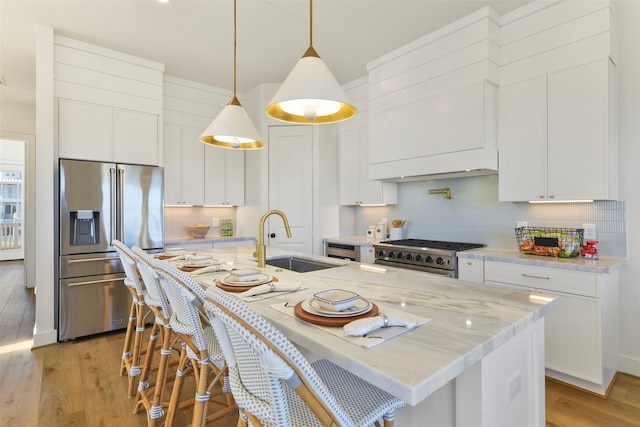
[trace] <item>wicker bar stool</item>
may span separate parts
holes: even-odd
[[[172,329],[186,345],[186,357],[178,366],[178,372],[185,368],[187,363],[190,362],[195,374],[196,389],[194,407],[191,426],[198,427],[237,411],[237,407],[229,390],[226,365],[213,331],[208,323],[207,318],[197,307],[202,305],[205,297],[204,290],[187,275],[169,263],[154,260],[154,266],[160,278],[160,282],[172,307],[171,325]],[[173,419],[171,408],[176,406],[174,402],[180,394],[184,383],[182,375],[178,375],[173,386],[170,409],[167,415],[165,425],[171,425]],[[208,415],[208,404],[215,404],[219,409]]]
[[[165,399],[165,394],[169,383],[174,380],[174,376],[170,374],[170,366],[178,364],[178,358],[173,356],[182,352],[181,343],[179,343],[177,335],[173,333],[170,322],[171,314],[171,307],[161,287],[158,276],[153,266],[154,259],[137,246],[133,246],[131,250],[136,261],[141,276],[146,287],[145,302],[155,316],[155,326],[157,326],[160,338],[159,347],[160,356],[157,365],[153,364],[157,347],[157,336],[152,335],[149,340],[134,406],[134,414],[142,407],[146,409],[148,426],[155,426],[161,418],[165,416],[170,406],[170,401]],[[156,372],[155,381],[151,384],[150,379],[152,372]]]
[[[385,427],[394,426],[395,409],[404,406],[404,402],[325,359],[310,364],[292,343],[278,330],[241,300],[212,286],[208,291],[204,307],[221,346],[229,371],[231,389],[240,410],[243,425],[308,427],[321,426],[363,426],[378,425],[382,418]]]
[[[130,249],[120,241],[113,239],[112,244],[118,253],[126,276],[124,282],[131,295],[132,299],[123,348],[120,370],[120,375],[127,374],[129,382],[128,387],[128,397],[131,398],[135,396],[137,382],[142,371],[141,362],[143,351],[143,338],[145,330],[145,292],[139,277],[135,259]],[[152,335],[156,332],[153,328]]]

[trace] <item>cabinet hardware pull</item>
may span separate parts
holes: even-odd
[[[472,265],[472,262],[468,261],[467,262],[468,265]]]
[[[82,282],[68,283],[68,287],[80,286],[94,284],[95,284],[118,281],[124,281],[124,277],[122,278],[111,279],[107,279],[88,281]]]
[[[526,274],[522,273],[523,278],[524,277],[533,278],[537,279],[550,280],[550,277],[547,276],[547,277],[531,275]]]

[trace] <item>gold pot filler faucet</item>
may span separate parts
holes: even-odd
[[[266,220],[270,215],[274,214],[279,215],[282,219],[285,227],[286,233],[288,238],[291,238],[291,233],[289,225],[287,218],[283,212],[279,210],[268,210],[261,218],[259,224],[259,232],[258,243],[256,247],[256,252],[252,255],[257,258],[258,262],[258,267],[265,267],[266,263],[266,247],[264,243],[264,225]]]

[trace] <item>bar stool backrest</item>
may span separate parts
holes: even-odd
[[[205,308],[217,337],[229,369],[231,389],[239,408],[258,418],[263,424],[277,426],[292,425],[292,412],[296,414],[295,419],[305,418],[302,425],[307,426],[329,425],[354,426],[354,422],[334,398],[309,362],[282,333],[246,304],[234,296],[213,288],[208,288]],[[298,393],[287,393],[286,387]]]

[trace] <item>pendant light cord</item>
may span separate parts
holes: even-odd
[[[233,93],[235,99],[236,97],[237,77],[237,43],[236,32],[237,32],[236,28],[237,24],[236,25],[237,17],[236,19],[237,9],[237,0],[234,0],[234,26],[233,41],[234,39],[233,48],[234,63],[233,70],[234,75],[233,82]]]
[[[310,0],[310,15],[309,13],[310,19],[310,27],[309,25],[310,31],[310,35],[309,37],[310,41],[309,46],[311,46],[313,45],[312,41],[313,37],[313,4],[313,0]]]

